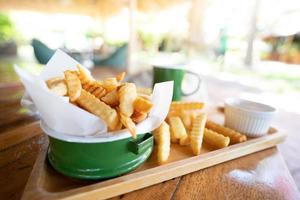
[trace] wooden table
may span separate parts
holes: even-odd
[[[220,199],[300,199],[299,191],[281,155],[276,147],[263,151],[205,169],[146,188],[117,197],[112,199]],[[47,140],[37,123],[37,119],[33,116],[29,116],[26,112],[19,104],[20,98],[23,92],[23,88],[19,83],[0,85],[0,148],[0,199],[18,199],[22,196],[22,192],[29,176],[33,165],[42,145]],[[216,104],[220,102],[226,97],[220,93],[209,94]],[[227,86],[221,83],[215,82],[207,83],[208,87],[214,87],[214,90],[222,88]],[[109,75],[112,72],[105,70],[95,70],[94,73],[99,76]],[[291,121],[287,120],[283,122],[287,127]]]

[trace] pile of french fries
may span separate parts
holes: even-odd
[[[159,164],[163,164],[168,160],[170,153],[171,143],[176,143],[180,145],[186,146],[190,146],[191,150],[194,155],[199,155],[201,152],[202,143],[204,142],[213,148],[218,149],[226,147],[230,144],[233,144],[243,142],[247,140],[247,137],[245,135],[216,123],[213,122],[207,119],[207,115],[200,110],[204,107],[204,104],[199,102],[172,102],[166,121],[161,124],[153,133],[157,147],[157,160]]]
[[[78,65],[76,70],[68,70],[64,72],[64,77],[55,77],[45,81],[50,91],[60,96],[65,96],[69,97],[69,102],[101,118],[107,125],[109,131],[113,131],[120,130],[125,127],[129,130],[133,138],[136,138],[136,124],[144,120],[147,116],[153,106],[153,104],[150,99],[149,92],[140,89],[141,93],[138,92],[136,86],[132,83],[122,82],[125,76],[125,71],[115,77],[107,78],[101,81],[94,79],[91,75],[86,72],[84,68]]]

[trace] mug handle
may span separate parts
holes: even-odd
[[[190,74],[196,77],[198,81],[197,84],[196,88],[192,92],[186,93],[181,89],[181,92],[183,96],[189,96],[195,94],[200,88],[201,80],[200,76],[196,73],[192,71],[188,70],[185,70],[186,75],[187,74]]]

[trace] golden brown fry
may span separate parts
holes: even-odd
[[[46,81],[46,83],[49,89],[50,89],[56,85],[60,83],[65,81],[64,78],[65,77],[58,76],[56,77],[50,78],[50,79]]]
[[[132,83],[125,83],[119,90],[119,99],[120,103],[119,105],[120,109],[120,113],[121,113],[126,116],[129,117],[133,114],[134,109],[133,104],[137,96],[136,90],[136,86]]]
[[[63,77],[55,77],[53,78],[52,78],[46,81],[46,83],[50,91],[55,94],[59,96],[63,96],[67,95],[67,87],[65,83],[65,81]]]
[[[104,121],[105,121],[108,127],[111,131],[115,130],[119,123],[119,118],[117,113],[115,109],[114,109],[102,102],[94,96],[88,92],[83,89],[80,96],[77,100],[76,102],[83,108],[92,113],[96,115]]]
[[[216,132],[209,129],[205,128],[204,135],[204,139],[203,137],[204,142],[214,147],[215,148],[220,149],[218,148],[223,148],[228,146],[230,142],[230,138]]]
[[[190,141],[192,150],[194,155],[198,155],[200,154],[203,138],[205,126],[206,121],[207,117],[205,114],[200,114],[194,119],[191,133],[190,134]]]
[[[114,131],[121,130],[123,126],[122,122],[120,121],[116,127],[115,127]]]
[[[90,84],[91,83],[96,81],[91,77],[92,76],[85,71],[85,70],[81,65],[77,65],[77,68],[79,72],[78,76],[80,80],[82,85],[86,84]],[[87,88],[82,87],[85,89]]]
[[[148,95],[148,96],[152,94],[152,89],[150,88],[145,88],[139,87],[137,88],[137,92],[140,96],[140,94],[147,95]]]
[[[158,163],[161,164],[165,163],[167,161],[170,154],[170,132],[169,125],[165,122],[163,122],[160,126],[160,127],[155,130],[154,130],[153,134],[157,148],[157,155]]]
[[[133,138],[136,138],[136,127],[134,123],[130,117],[128,117],[125,115],[124,114],[120,113],[120,119],[123,125],[128,129],[131,134]]]
[[[64,72],[66,84],[67,85],[68,93],[71,102],[77,101],[75,100],[78,99],[81,93],[82,88],[81,85],[80,79],[78,77],[77,73],[73,71],[68,70]]]
[[[126,73],[127,72],[123,72],[121,73],[116,76],[116,80],[119,82],[123,81],[125,77]]]
[[[134,106],[134,110],[138,111],[139,112],[148,113],[151,109],[153,107],[153,103],[150,101],[142,97],[138,96],[135,100],[133,106]]]
[[[200,102],[184,102],[174,101],[171,103],[170,110],[170,111],[183,110],[195,110],[199,109],[198,110],[203,108],[204,107],[204,103]]]
[[[170,129],[171,131],[174,135],[174,137],[178,139],[185,138],[187,135],[186,131],[182,122],[180,118],[178,117],[170,117],[169,120]]]
[[[147,100],[151,101],[151,97],[149,95],[143,94],[138,93],[138,96]]]
[[[106,91],[98,82],[94,81],[92,82],[90,82],[83,85],[83,88],[88,92],[92,94],[99,99],[100,99],[104,96],[106,95]]]
[[[102,101],[111,106],[114,107],[118,105],[119,105],[119,95],[117,89],[114,90],[108,93],[103,97],[101,99]]]
[[[59,82],[61,83],[56,83],[58,84],[54,85],[50,88],[49,89],[51,92],[59,96],[66,96],[67,94],[67,87],[65,83],[66,82]]]
[[[104,80],[102,84],[103,88],[105,88],[107,92],[109,92],[117,88],[120,84],[117,80],[116,78],[108,78],[104,79]]]
[[[134,123],[135,121],[136,124],[141,122],[142,121],[147,117],[147,113],[140,112],[136,111],[135,110],[131,117]]]
[[[209,120],[206,124],[206,128],[210,129],[216,132],[225,136],[228,136],[230,139],[230,144],[234,144],[246,141],[247,139],[246,135],[240,133],[236,131],[213,122]]]
[[[101,86],[97,87],[94,91],[93,89],[93,92],[91,92],[93,95],[99,99],[102,99],[100,98],[106,95],[106,90],[102,87]]]

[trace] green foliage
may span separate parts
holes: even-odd
[[[150,49],[157,48],[159,44],[162,40],[164,35],[162,34],[153,33],[140,30],[138,31],[138,35],[142,42],[144,48],[148,50]]]
[[[8,15],[4,14],[5,13],[0,13],[0,43],[1,41],[5,41],[11,39],[12,39],[15,33],[14,25],[13,24]]]

